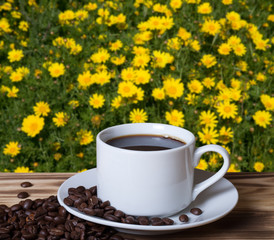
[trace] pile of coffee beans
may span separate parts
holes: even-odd
[[[56,196],[51,196],[45,199],[41,199],[31,200],[32,199],[21,200],[19,203],[9,207],[5,205],[0,205],[0,239],[27,240],[79,240],[104,240],[108,239],[113,240],[127,240],[118,234],[113,228],[97,224],[80,219],[67,212],[58,202]]]
[[[109,201],[103,201],[97,197],[97,188],[98,187],[94,186],[88,189],[82,186],[78,186],[77,188],[68,188],[68,197],[64,198],[64,203],[68,206],[77,208],[80,211],[90,216],[95,216],[103,218],[107,220],[122,223],[133,224],[146,225],[159,226],[168,225],[172,225],[175,223],[172,219],[165,217],[166,218],[154,217],[149,218],[145,216],[134,216],[128,215],[112,206]],[[180,222],[188,222],[189,219],[187,215],[184,214],[179,217]],[[191,209],[191,213],[195,215],[199,215],[203,212],[198,208]]]
[[[68,188],[68,197],[64,198],[64,203],[69,206],[77,208],[80,211],[88,215],[100,217],[110,221],[130,224],[149,225],[157,226],[166,225],[172,225],[174,222],[171,218],[163,218],[155,217],[149,218],[145,216],[139,216],[139,217],[128,215],[112,206],[111,206],[109,201],[103,201],[97,197],[97,188],[98,187],[94,186],[88,189],[82,186],[75,188]]]

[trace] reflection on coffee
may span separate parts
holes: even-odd
[[[125,135],[127,136],[122,136],[111,139],[105,142],[108,144],[116,147],[130,150],[145,151],[153,151],[166,150],[179,147],[184,146],[186,143],[180,140],[170,137],[163,136],[157,135]]]

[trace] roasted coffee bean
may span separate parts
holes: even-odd
[[[150,219],[152,227],[153,226],[159,226],[164,225],[164,221],[160,218],[158,217],[154,217]]]
[[[25,188],[33,186],[34,185],[30,182],[26,181],[27,182],[23,182],[19,185],[24,188]]]
[[[104,214],[104,218],[107,220],[116,222],[120,222],[120,218],[119,218],[115,216],[110,214],[106,214],[105,216]]]
[[[95,216],[96,214],[94,210],[95,209],[88,208],[84,208],[83,211],[84,213],[91,216]]]
[[[22,207],[20,204],[13,204],[15,205],[11,206],[10,210],[13,212],[20,210]]]
[[[116,210],[114,213],[115,216],[120,218],[125,216],[125,213],[119,210]]]
[[[29,197],[29,194],[26,192],[21,192],[17,194],[17,197],[22,199],[25,198]]]
[[[175,222],[171,219],[166,217],[162,219],[165,225],[173,225],[174,223]]]
[[[127,216],[125,219],[125,223],[131,224],[135,224],[138,223],[134,216]]]
[[[70,198],[68,197],[67,196],[64,200],[64,203],[68,206],[73,206],[74,201]]]
[[[189,219],[187,215],[185,214],[183,214],[179,216],[179,220],[182,222],[186,222],[185,223],[189,221]]]
[[[110,206],[110,201],[106,200],[108,201],[103,202],[100,206],[102,208],[106,208],[104,207]]]
[[[80,193],[85,191],[85,187],[81,186],[78,186],[76,189],[76,191]]]
[[[103,209],[106,211],[114,210],[115,212],[116,208],[115,207],[108,205],[110,206],[107,206]]]
[[[137,219],[138,223],[141,225],[149,225],[150,223],[149,219],[147,218],[149,217],[143,216],[139,216]]]
[[[96,216],[101,217],[104,215],[104,210],[102,209],[94,209]]]
[[[29,208],[30,210],[34,202],[30,199],[28,199],[24,201],[23,204],[23,209],[28,210]]]
[[[202,210],[198,208],[193,208],[189,211],[193,214],[196,215],[201,215],[202,214]]]

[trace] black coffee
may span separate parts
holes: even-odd
[[[117,147],[125,149],[141,151],[154,151],[165,150],[180,147],[185,145],[186,143],[176,139],[169,137],[162,136],[158,135],[126,135],[128,136],[123,136],[111,139],[106,142],[108,144]]]

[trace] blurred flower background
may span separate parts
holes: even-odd
[[[126,123],[151,122],[165,123],[187,128],[197,136],[197,146],[208,144],[218,144],[223,146],[230,152],[232,164],[229,171],[234,172],[246,171],[250,172],[274,171],[273,158],[273,112],[274,108],[273,85],[274,61],[273,57],[274,31],[274,17],[272,1],[236,0],[205,1],[199,0],[170,0],[166,1],[146,0],[123,1],[86,0],[82,1],[40,0],[6,0],[0,6],[0,172],[45,172],[82,171],[96,166],[95,136],[99,131],[109,126]],[[198,168],[210,171],[217,171],[222,164],[222,160],[218,154],[204,154]]]

